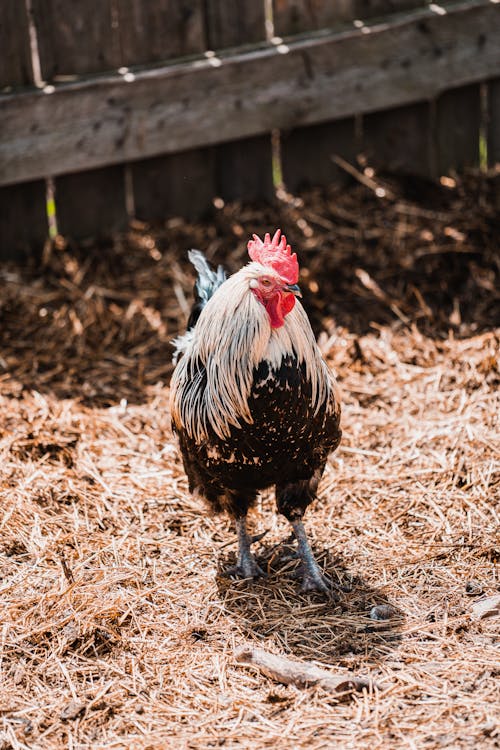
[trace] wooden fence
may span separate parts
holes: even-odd
[[[500,161],[500,0],[468,0],[438,4],[412,0],[121,0],[2,0],[0,31],[0,257],[14,257],[43,242],[47,235],[47,184],[54,186],[58,232],[80,238],[125,228],[131,216],[150,221],[177,214],[195,218],[207,211],[216,195],[226,200],[272,198],[274,191],[271,133],[281,133],[281,174],[290,191],[307,184],[324,184],[342,178],[332,154],[352,162],[361,151],[375,168],[433,178],[454,170]]]

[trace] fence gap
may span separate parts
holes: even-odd
[[[480,109],[479,140],[479,167],[482,172],[486,172],[488,168],[488,121],[489,117],[488,106],[488,84],[484,82],[479,85]]]
[[[45,85],[42,75],[37,30],[34,18],[32,0],[25,0],[25,4],[28,22],[31,64],[33,76],[33,82],[36,87],[41,88]],[[57,215],[55,199],[55,185],[52,176],[45,178],[45,205],[47,217],[48,235],[51,240],[54,240],[58,233],[57,222]]]
[[[275,128],[271,132],[271,152],[273,188],[279,198],[279,191],[283,191],[285,188],[283,177],[282,157],[281,148],[281,131]],[[274,7],[273,0],[264,0],[265,23],[266,39],[269,43],[275,38]]]
[[[58,234],[58,228],[55,195],[55,184],[53,178],[46,178],[46,203],[49,237],[53,241]]]
[[[133,178],[132,169],[130,164],[124,164],[124,182],[125,200],[126,212],[129,219],[130,220],[134,218],[136,214],[135,200],[133,184]]]
[[[284,186],[281,150],[281,131],[278,129],[274,129],[271,133],[272,164],[273,184],[275,191],[282,190]]]

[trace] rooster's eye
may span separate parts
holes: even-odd
[[[267,287],[271,286],[271,282],[269,279],[265,278],[264,278],[262,279],[261,280],[261,284],[266,287]]]

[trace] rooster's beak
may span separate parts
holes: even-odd
[[[288,284],[283,287],[284,290],[292,293],[295,297],[302,298],[302,294],[300,288],[297,284]]]

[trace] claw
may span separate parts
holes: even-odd
[[[260,534],[249,537],[246,527],[246,517],[236,518],[236,525],[238,537],[238,553],[236,565],[230,567],[223,575],[230,577],[234,576],[239,578],[248,579],[252,579],[266,576],[265,572],[259,566],[251,553],[250,548],[251,544],[260,540],[267,532],[267,530]]]
[[[234,577],[242,579],[254,579],[267,576],[267,575],[251,556],[247,561],[239,563],[227,569],[222,575],[225,577]]]
[[[268,533],[270,529],[267,529],[262,532],[258,534],[254,535],[250,537],[250,544],[252,544],[262,540]]]
[[[322,574],[315,575],[308,571],[303,576],[301,588],[301,592],[304,593],[317,592],[326,594],[328,598],[336,602],[338,599],[334,592],[335,587],[332,581]]]

